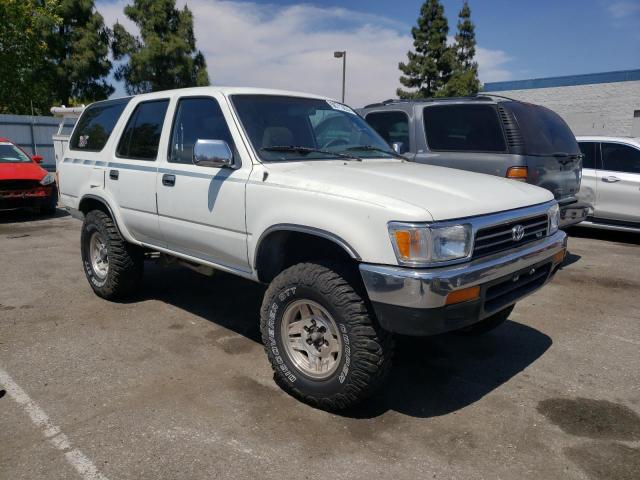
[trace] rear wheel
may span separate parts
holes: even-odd
[[[140,248],[125,241],[118,231],[111,217],[101,210],[93,210],[86,215],[83,223],[81,235],[81,252],[85,273],[90,284],[96,294],[106,299],[113,300],[122,298],[134,292],[140,284],[144,265],[144,255]]]
[[[514,309],[515,305],[513,305],[503,310],[492,315],[477,323],[456,332],[457,333],[470,336],[481,335],[492,331],[506,321]]]
[[[274,371],[274,378],[279,385],[294,396],[314,406],[333,410],[346,408],[368,397],[382,384],[390,366],[393,346],[391,335],[381,329],[369,313],[366,303],[353,284],[348,281],[349,275],[334,266],[309,263],[302,263],[289,268],[276,277],[265,294],[261,312],[261,332],[266,351]]]

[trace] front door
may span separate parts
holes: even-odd
[[[245,188],[251,169],[251,163],[248,157],[242,159],[237,146],[242,144],[240,138],[231,134],[228,124],[231,116],[224,97],[220,94],[204,97],[179,97],[175,106],[167,159],[158,171],[157,184],[158,210],[161,232],[170,250],[236,270],[250,271],[247,250],[247,235],[245,219]],[[193,148],[198,139],[205,140],[225,140],[234,154],[234,168],[198,166],[193,163]]]
[[[598,170],[598,180],[596,210],[596,217],[625,222],[640,223],[640,149],[626,144],[610,142],[601,142],[602,170]]]

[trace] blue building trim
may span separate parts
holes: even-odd
[[[640,81],[640,69],[636,70],[617,71],[587,74],[522,80],[485,83],[483,91],[488,92],[494,92],[512,90],[520,90],[557,87],[609,83],[632,81]]]

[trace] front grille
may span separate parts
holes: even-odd
[[[489,314],[496,312],[508,305],[512,304],[519,299],[535,290],[543,285],[549,276],[551,268],[551,263],[532,267],[512,275],[507,278],[500,279],[496,283],[489,285],[486,289],[484,297],[484,311]]]
[[[28,190],[36,188],[40,185],[38,181],[32,180],[0,180],[0,191]]]
[[[480,229],[476,234],[473,253],[473,258],[477,258],[513,248],[541,238],[546,236],[548,227],[548,218],[546,214],[540,215],[523,219],[517,219],[495,226]],[[513,239],[513,228],[520,224],[524,229],[524,235],[521,240],[517,241]]]

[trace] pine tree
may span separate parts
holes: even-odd
[[[466,0],[458,16],[457,31],[453,48],[455,52],[455,64],[451,77],[441,92],[443,96],[467,96],[474,95],[478,92],[480,85],[478,77],[478,64],[474,60],[476,50],[475,29],[474,25],[470,19],[471,11]]]
[[[444,9],[439,0],[426,0],[422,6],[416,27],[412,27],[413,44],[415,51],[407,53],[408,63],[399,63],[399,68],[404,75],[399,78],[402,85],[412,90],[407,91],[399,88],[396,94],[401,98],[431,97],[437,94],[449,80],[455,63],[454,53],[451,48],[447,46],[448,23],[444,13]]]
[[[139,26],[141,37],[135,37],[126,31],[121,24],[114,25],[114,40],[112,44],[113,55],[116,60],[127,58],[127,62],[116,69],[114,77],[118,80],[124,80],[127,93],[133,94],[177,88],[209,85],[209,79],[203,54],[196,49],[192,13],[186,6],[181,10],[175,9],[175,0],[133,0],[133,4],[125,7],[125,15]]]
[[[56,11],[62,22],[47,33],[46,39],[49,60],[52,64],[54,73],[51,79],[54,103],[70,105],[80,103],[87,103],[107,98],[115,90],[106,80],[112,66],[108,58],[111,31],[105,27],[103,17],[96,11],[94,0],[58,0]]]

